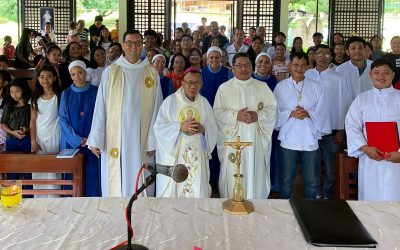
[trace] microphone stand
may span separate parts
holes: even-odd
[[[127,208],[127,216],[130,224],[132,225],[131,220],[131,216],[132,206],[134,201],[137,200],[137,196],[153,183],[155,182],[156,178],[156,173],[152,174],[146,178],[145,182],[142,185],[138,190],[136,194],[135,192],[132,197],[130,199]],[[127,245],[123,245],[116,248],[116,249],[121,250],[126,250],[124,249],[131,250],[149,250],[146,247],[138,244],[132,244],[131,241],[133,236],[128,225],[128,238]]]

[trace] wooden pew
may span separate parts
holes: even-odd
[[[21,180],[23,185],[71,185],[73,190],[51,189],[22,190],[24,195],[70,195],[74,197],[79,197],[84,196],[83,176],[84,158],[84,154],[78,154],[71,158],[66,158],[60,159],[56,158],[56,154],[26,154],[10,152],[2,152],[0,155],[0,173],[71,173],[73,176],[73,180],[57,179],[58,180],[50,179]]]
[[[358,200],[358,158],[350,157],[347,154],[347,152],[338,152],[336,156],[336,185],[335,183],[336,189],[336,197],[340,199],[351,200]]]
[[[7,71],[11,74],[12,78],[21,78],[34,79],[36,76],[35,68],[23,69],[8,68]]]

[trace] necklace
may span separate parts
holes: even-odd
[[[294,81],[292,81],[293,88],[296,90],[297,94],[297,102],[300,102],[302,98],[302,93],[304,85],[304,80],[302,85],[300,91],[297,89],[294,83]]]

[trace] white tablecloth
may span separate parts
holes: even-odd
[[[197,246],[203,249],[291,249],[321,249],[308,244],[305,240],[288,202],[283,200],[253,200],[255,212],[247,216],[232,216],[223,212],[222,205],[223,199],[168,199],[142,198],[134,204],[132,218],[135,231],[134,242],[145,245],[150,249],[192,249]],[[120,198],[49,198],[47,199],[25,199],[19,208],[9,210],[1,209],[0,214],[0,249],[108,249],[127,239],[124,212],[128,200]],[[349,202],[352,208],[370,233],[378,242],[378,249],[400,249],[400,203],[381,203]]]

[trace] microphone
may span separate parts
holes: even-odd
[[[174,166],[163,165],[155,163],[147,163],[144,168],[148,170],[153,175],[155,175],[159,173],[166,176],[171,177],[175,182],[180,183],[186,180],[188,176],[188,171],[187,167],[183,164],[178,164]]]

